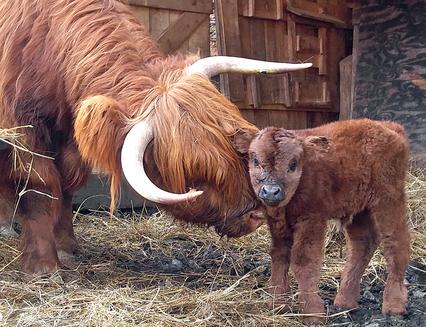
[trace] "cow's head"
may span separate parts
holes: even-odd
[[[238,136],[236,143],[238,151],[249,154],[249,172],[252,186],[256,195],[262,202],[265,206],[281,207],[287,204],[295,193],[301,179],[303,167],[306,157],[328,149],[328,139],[321,136],[317,136],[299,137],[293,132],[280,128],[269,127],[262,130],[258,133],[254,134],[245,133]]]
[[[120,133],[124,133],[123,142],[116,142],[121,148],[121,169],[132,188],[146,199],[166,206],[176,218],[190,222],[212,226],[221,234],[236,237],[246,234],[256,229],[260,224],[257,199],[251,187],[245,156],[235,151],[232,140],[239,133],[256,133],[257,129],[242,117],[237,107],[218,91],[214,85],[209,81],[209,77],[224,72],[259,73],[280,73],[310,67],[312,64],[285,64],[219,56],[201,59],[181,69],[164,69],[155,80],[155,84],[144,96],[140,110],[124,124],[127,128],[122,129],[110,137],[122,138]],[[108,127],[117,124],[109,122],[126,120],[121,114],[124,110],[115,110],[116,116],[108,115],[108,120],[104,125]],[[77,142],[93,143],[90,137]],[[107,171],[117,170],[115,166],[106,166]],[[103,111],[96,109],[91,116],[98,115]],[[90,110],[80,108],[81,116]],[[83,125],[76,130],[83,130]],[[113,158],[109,164],[114,165]],[[100,116],[99,120],[106,120]]]

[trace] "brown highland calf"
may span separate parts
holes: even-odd
[[[234,142],[238,150],[249,155],[249,166],[251,181],[255,192],[266,207],[272,240],[271,256],[272,260],[271,289],[276,304],[282,304],[282,296],[288,289],[288,271],[290,263],[299,288],[299,300],[302,312],[308,314],[324,314],[323,302],[318,294],[318,286],[323,253],[327,219],[341,220],[347,242],[347,261],[342,275],[341,282],[334,304],[342,308],[356,308],[359,297],[361,277],[379,243],[382,242],[388,265],[388,274],[382,309],[383,314],[402,314],[406,312],[407,291],[404,282],[404,273],[408,263],[410,250],[409,233],[407,226],[404,187],[409,155],[409,143],[402,126],[392,122],[380,122],[364,119],[333,123],[312,129],[291,131],[280,128],[267,128],[256,134],[241,134],[236,136]],[[310,321],[319,321],[317,316]]]

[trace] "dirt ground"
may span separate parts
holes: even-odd
[[[282,314],[269,309],[266,304],[269,297],[266,290],[268,279],[270,275],[269,233],[265,225],[252,235],[235,240],[220,239],[213,231],[191,226],[182,226],[161,212],[142,215],[138,212],[124,213],[117,217],[110,218],[105,212],[93,212],[89,214],[75,214],[75,225],[81,249],[73,268],[48,277],[35,277],[19,272],[19,252],[17,240],[0,239],[0,326],[233,326],[302,326],[294,295],[296,287],[294,280],[290,281],[293,295],[289,297],[290,311]],[[424,173],[419,177],[411,176],[407,184],[409,201],[410,223],[412,230],[412,261],[406,275],[409,291],[408,315],[401,317],[383,317],[380,312],[385,274],[385,263],[380,251],[376,253],[363,279],[362,296],[359,309],[349,312],[337,312],[331,304],[334,298],[344,260],[344,241],[331,225],[327,238],[326,257],[323,267],[321,283],[321,295],[325,299],[328,311],[327,326],[426,326],[426,234],[426,179]]]

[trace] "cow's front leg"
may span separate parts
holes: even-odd
[[[287,226],[284,214],[277,217],[268,217],[268,222],[272,240],[272,244],[270,252],[271,258],[271,276],[269,286],[269,291],[271,296],[270,307],[275,308],[285,304],[285,294],[289,291],[288,276],[288,272],[290,264],[290,257],[292,242],[292,230]]]
[[[58,256],[61,262],[66,265],[72,262],[73,256],[77,252],[78,248],[78,243],[74,234],[72,218],[73,218],[72,211],[72,196],[67,193],[63,193],[63,199],[61,209],[59,216],[54,228],[55,241],[58,253]]]
[[[322,322],[324,315],[324,305],[322,300],[319,295],[319,285],[320,273],[324,249],[324,242],[326,227],[326,222],[316,217],[305,217],[297,222],[294,227],[294,239],[291,256],[291,267],[298,284],[298,294],[299,302],[302,313],[309,315],[304,319],[310,323]]]
[[[13,226],[14,219],[15,211],[16,200],[15,195],[15,190],[7,183],[3,181],[0,181],[0,237],[13,238],[18,237],[18,235],[14,229]]]
[[[23,227],[22,244],[22,263],[24,272],[39,274],[55,272],[58,268],[59,264],[53,230],[57,219],[58,211],[54,207],[59,204],[53,202],[60,200],[51,199],[44,195],[35,193],[30,191],[21,198],[23,209],[24,207],[25,216],[22,222]]]
[[[21,192],[21,197],[19,201],[19,206],[22,212],[22,223],[23,229],[22,240],[22,258],[23,270],[30,273],[51,273],[57,270],[59,265],[54,234],[54,227],[57,221],[61,207],[62,197],[59,174],[52,160],[42,158],[34,157],[32,161],[28,160],[28,171],[20,173],[30,174]]]

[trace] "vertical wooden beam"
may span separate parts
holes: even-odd
[[[327,73],[327,60],[326,56],[327,42],[327,29],[325,28],[318,28],[318,33],[320,53],[318,60],[318,64],[319,72],[320,75],[326,75]]]
[[[351,98],[351,110],[348,116],[348,120],[353,118],[353,111],[356,106],[356,84],[357,68],[359,57],[359,27],[360,18],[359,13],[359,8],[360,6],[358,2],[357,4],[353,9],[353,15],[352,19],[353,25],[353,42],[352,65]]]
[[[340,69],[340,107],[339,120],[345,120],[350,119],[352,110],[352,54],[340,61],[339,65]]]
[[[219,55],[237,56],[241,56],[241,46],[238,11],[238,0],[216,0],[215,3],[216,27],[217,31],[217,43]],[[244,89],[242,76],[238,74],[235,75],[221,74],[220,86],[223,93],[233,101],[243,101],[244,97]]]

